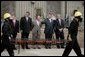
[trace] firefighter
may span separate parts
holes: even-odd
[[[74,17],[71,23],[70,24],[69,29],[68,27],[70,38],[71,36],[71,40],[67,45],[62,56],[68,56],[72,49],[74,49],[74,50],[78,56],[83,56],[81,53],[81,52],[77,39],[77,35],[78,31],[79,23],[80,22],[82,21],[81,14],[82,16],[81,12],[77,11],[74,15]]]
[[[4,19],[5,19],[4,23],[2,27],[2,38],[1,49],[1,53],[5,50],[3,49],[7,49],[8,52],[10,56],[14,56],[14,54],[11,42],[10,43],[11,37],[11,31],[12,33],[11,28],[9,22],[9,20],[11,16],[9,13],[5,13],[4,15]]]

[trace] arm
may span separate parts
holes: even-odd
[[[63,30],[65,26],[65,21],[63,19],[62,21],[62,26]]]
[[[53,28],[55,31],[56,27],[56,22],[57,21],[53,20]]]
[[[60,30],[62,31],[64,29],[65,25],[65,23],[63,19],[62,21],[62,28]]]
[[[70,24],[70,27],[68,29],[69,32],[67,33],[71,34],[75,28],[75,27],[73,20]]]
[[[45,24],[46,20],[46,19],[43,21],[41,21],[41,24]]]
[[[40,27],[42,27],[42,25],[46,23],[46,20],[42,20],[44,21],[41,21]]]
[[[19,20],[17,23],[17,31],[19,34]]]
[[[32,23],[32,18],[30,18],[30,30],[32,30],[34,26],[33,21]]]
[[[23,28],[23,18],[21,18],[20,23],[20,30],[24,29]]]
[[[58,21],[56,20],[54,21],[55,31],[56,29],[59,30],[60,29],[58,23]]]

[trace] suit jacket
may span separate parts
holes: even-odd
[[[42,22],[40,23],[45,24],[45,28],[44,33],[48,34],[52,34],[53,32],[53,19],[50,23],[50,20],[48,18],[46,19]]]
[[[41,22],[40,20],[40,25],[37,25],[36,19],[34,22],[33,20],[33,31],[32,29],[33,33],[37,33],[35,32],[40,31],[41,27]]]
[[[53,29],[57,32],[55,33],[59,33],[60,32],[59,29],[64,28],[64,22],[61,18],[61,26],[58,19],[57,19],[55,20],[54,21],[54,28],[56,29]]]
[[[35,40],[39,40],[40,39],[41,29],[41,20],[39,25],[38,26],[36,19],[34,22],[33,20],[33,26],[32,35],[32,39]]]
[[[20,21],[20,29],[24,32],[29,33],[30,31],[31,29],[32,31],[32,18],[29,17],[28,20],[28,22],[25,17],[22,17]]]
[[[11,33],[15,33],[19,32],[19,21],[17,19],[14,26],[13,20],[10,21],[11,27],[13,32]]]

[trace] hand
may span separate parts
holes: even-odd
[[[18,36],[20,33],[17,33]]]
[[[61,32],[62,32],[62,28],[58,30],[60,31]]]
[[[9,37],[9,40],[11,40],[11,37]]]
[[[13,38],[13,35],[9,36],[12,38]]]
[[[68,42],[73,40],[70,38],[70,34],[69,37],[67,39]]]

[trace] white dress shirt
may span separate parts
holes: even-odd
[[[51,23],[52,21],[52,19],[48,19],[50,20]]]
[[[40,21],[36,20],[38,27],[40,25]]]
[[[61,19],[58,19],[58,20],[61,26]]]
[[[15,27],[16,20],[14,18],[13,23]]]
[[[26,21],[28,21],[28,17],[26,17]]]

